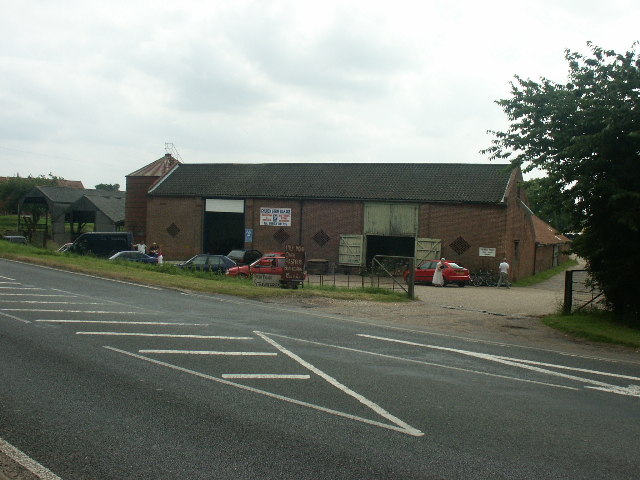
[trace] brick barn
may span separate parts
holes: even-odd
[[[516,279],[532,275],[546,265],[552,266],[553,258],[546,262],[542,255],[549,251],[560,261],[564,251],[537,247],[535,217],[528,208],[520,171],[503,164],[405,164],[401,163],[305,164],[184,164],[174,161],[164,176],[136,184],[127,180],[127,216],[125,228],[137,222],[136,241],[159,242],[167,260],[183,260],[201,252],[225,254],[235,248],[282,251],[287,243],[304,245],[308,259],[325,259],[338,271],[355,270],[368,265],[374,255],[416,256],[417,260],[444,257],[457,262],[472,270],[495,269],[504,256],[512,266],[512,277]],[[141,223],[143,204],[146,210],[146,225]],[[128,198],[136,199],[137,210]]]

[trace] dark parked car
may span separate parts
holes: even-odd
[[[201,254],[193,257],[187,261],[176,265],[178,268],[187,269],[191,269],[201,271],[208,271],[224,273],[230,268],[237,266],[236,262],[224,255],[219,255]]]
[[[228,253],[227,257],[233,260],[239,265],[244,265],[252,263],[263,256],[261,252],[257,250],[246,250],[236,249],[238,250],[233,250]]]
[[[453,283],[463,287],[470,283],[470,274],[469,270],[453,262],[445,261],[445,267],[442,271],[445,285]],[[418,265],[415,271],[415,283],[431,283],[438,260],[427,260]],[[404,272],[404,278],[407,282],[409,272],[408,270]]]
[[[108,258],[120,251],[130,251],[133,247],[133,236],[131,232],[88,232],[80,235],[67,250],[68,252],[83,255],[92,255],[104,258]]]
[[[28,243],[26,237],[22,236],[3,236],[2,239],[14,243],[26,244]]]
[[[122,251],[115,254],[108,259],[111,260],[123,260],[141,263],[158,264],[158,258],[149,256],[141,252],[137,251]]]

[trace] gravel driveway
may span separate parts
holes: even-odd
[[[601,355],[605,353],[626,355],[633,353],[631,349],[577,340],[542,324],[539,317],[561,311],[564,293],[564,271],[546,281],[531,287],[477,287],[469,286],[462,288],[455,286],[440,287],[416,285],[417,302],[385,303],[362,301],[348,301],[324,298],[282,298],[267,300],[274,303],[283,303],[339,317],[343,316],[374,322],[390,322],[402,328],[413,328],[439,335],[471,337],[482,340],[544,348],[587,354]]]

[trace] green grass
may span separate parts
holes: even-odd
[[[180,290],[223,294],[255,299],[279,297],[325,297],[346,300],[364,300],[382,302],[399,302],[410,301],[404,293],[372,287],[347,289],[331,286],[306,286],[295,290],[254,286],[251,280],[210,273],[183,271],[169,264],[158,265],[148,265],[125,262],[112,262],[102,259],[65,254],[60,254],[55,251],[0,241],[0,257],[83,273],[92,274],[123,281],[154,285]],[[572,315],[553,315],[543,318],[542,322],[551,327],[578,338],[636,348],[640,348],[640,330],[628,328],[614,321],[612,314],[599,312],[586,312]],[[568,264],[562,264],[559,269],[566,269]],[[539,279],[547,275],[535,276]]]
[[[254,286],[251,279],[241,279],[213,273],[182,270],[170,264],[156,265],[147,265],[124,261],[114,262],[93,257],[63,254],[50,250],[16,244],[2,241],[0,245],[0,257],[83,273],[93,274],[108,278],[175,289],[232,295],[253,299],[290,296],[297,297],[311,297],[315,296],[351,300],[366,300],[386,302],[393,301],[397,302],[410,301],[404,293],[368,288],[363,289],[329,288],[305,285],[302,289],[285,289]]]
[[[613,314],[608,312],[591,311],[593,312],[577,313],[569,315],[552,315],[542,318],[543,323],[553,328],[571,335],[580,338],[595,342],[599,342],[619,345],[640,349],[640,330],[627,327],[615,321]]]
[[[521,279],[514,283],[513,285],[518,286],[525,287],[537,284],[541,282],[545,281],[566,270],[574,266],[578,265],[578,261],[573,259],[565,262],[557,266],[543,272],[536,274],[532,276]]]

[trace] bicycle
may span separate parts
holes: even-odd
[[[479,271],[471,274],[471,285],[476,286],[486,286],[493,287],[497,286],[498,280],[498,275],[492,272],[488,271]]]

